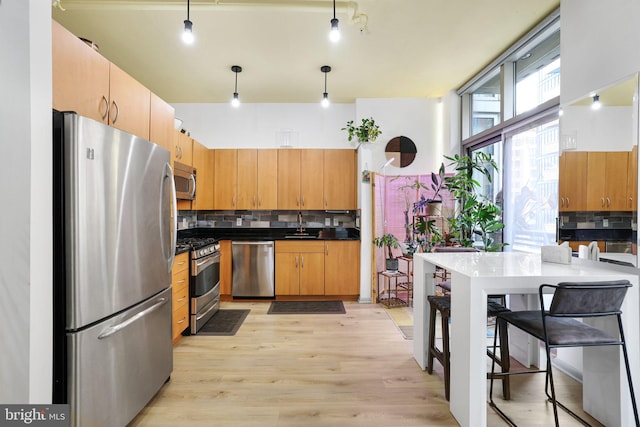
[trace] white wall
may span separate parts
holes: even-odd
[[[599,110],[595,111],[588,106],[572,106],[563,108],[563,115],[561,119],[561,129],[562,137],[568,137],[575,138],[578,151],[630,151],[633,147],[635,140],[635,129],[637,125],[632,107],[603,107]]]
[[[0,360],[0,403],[51,403],[51,358],[52,348],[51,325],[52,300],[51,209],[51,4],[49,0],[1,0],[0,5],[0,56],[4,62],[0,87],[0,97],[3,101],[0,116],[1,142],[4,162],[0,172],[3,206],[0,212],[0,324],[1,355]]]
[[[347,142],[346,132],[341,130],[348,120],[352,120],[355,115],[355,104],[334,104],[325,109],[319,104],[280,104],[274,103],[242,104],[236,109],[228,103],[220,104],[181,104],[174,104],[176,117],[183,120],[183,128],[190,133],[192,137],[209,148],[279,148],[275,135],[286,128],[297,133],[298,141],[294,148],[355,148],[353,144]]]
[[[562,61],[561,84],[561,103],[565,104],[581,98],[593,90],[604,88],[629,76],[640,70],[640,50],[638,46],[640,39],[640,26],[637,21],[640,14],[640,3],[636,0],[561,0],[561,55]]]

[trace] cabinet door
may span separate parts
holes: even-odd
[[[324,253],[300,253],[300,269],[300,295],[325,295],[324,265]]]
[[[617,211],[628,210],[627,194],[628,164],[629,152],[606,152],[606,159],[605,191],[606,207],[607,210]]]
[[[277,192],[277,208],[285,210],[296,210],[301,209],[300,200],[300,170],[301,150],[293,149],[280,149],[278,152],[278,157]]]
[[[176,130],[175,135],[174,160],[187,165],[193,166],[193,139],[185,133],[180,132]]]
[[[256,209],[258,196],[257,191],[257,187],[258,175],[257,177],[258,164],[257,149],[237,149],[237,169],[239,172],[237,178],[237,209]]]
[[[214,199],[214,208],[220,210],[232,210],[236,209],[237,203],[237,196],[236,192],[237,186],[237,149],[215,149],[214,180],[215,184]]]
[[[301,150],[300,173],[301,178],[300,183],[300,194],[301,208],[305,210],[319,210],[324,209],[324,150],[310,149]]]
[[[329,149],[324,151],[324,209],[356,209],[357,205],[356,196],[356,158],[354,150]]]
[[[111,62],[110,67],[110,87],[109,92],[110,96],[109,119],[109,124],[117,128],[149,140],[150,95],[150,90]]]
[[[565,152],[560,156],[559,175],[559,192],[560,196],[559,205],[559,211],[578,211],[587,209],[587,152]]]
[[[171,153],[174,140],[174,126],[175,112],[173,107],[155,94],[151,92],[150,97],[150,118],[149,137],[150,141],[155,143],[167,149]]]
[[[52,107],[59,111],[74,111],[83,116],[107,123],[107,119],[109,104],[109,61],[87,45],[57,22],[52,20]]]
[[[257,181],[258,209],[277,209],[278,181],[278,149],[261,149],[257,151]]]
[[[606,155],[606,152],[588,152],[588,164],[587,205],[587,209],[591,211],[598,210],[606,210],[605,187]]]
[[[326,241],[325,246],[325,295],[359,295],[360,291],[360,241]]]
[[[638,178],[638,153],[637,146],[634,146],[632,150],[629,154],[628,164],[627,193],[627,208],[624,210],[636,211],[637,209]]]
[[[197,141],[193,140],[193,165],[196,170],[197,181],[196,198],[192,204],[192,209],[197,210],[214,210],[214,151],[209,149],[205,146]]]
[[[275,257],[275,291],[276,295],[300,295],[299,275],[300,253],[278,252],[276,250]]]

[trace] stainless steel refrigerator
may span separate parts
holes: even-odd
[[[168,150],[145,140],[73,113],[61,113],[53,111],[54,275],[53,340],[53,403],[69,403],[72,426],[124,426],[141,410],[169,378],[172,371],[171,270],[175,249],[175,191]]]

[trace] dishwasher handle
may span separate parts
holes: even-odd
[[[271,241],[232,241],[232,245],[268,245],[273,246],[275,242]]]

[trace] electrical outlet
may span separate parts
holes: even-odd
[[[338,218],[333,218],[333,226],[339,226],[339,222]]]
[[[609,226],[609,222],[608,219],[603,219],[603,227],[607,227]]]
[[[236,225],[238,226],[242,226],[242,218],[240,217],[241,218],[237,218],[236,221]]]
[[[327,217],[326,219],[325,217],[325,226],[330,226],[331,224],[331,218]]]

